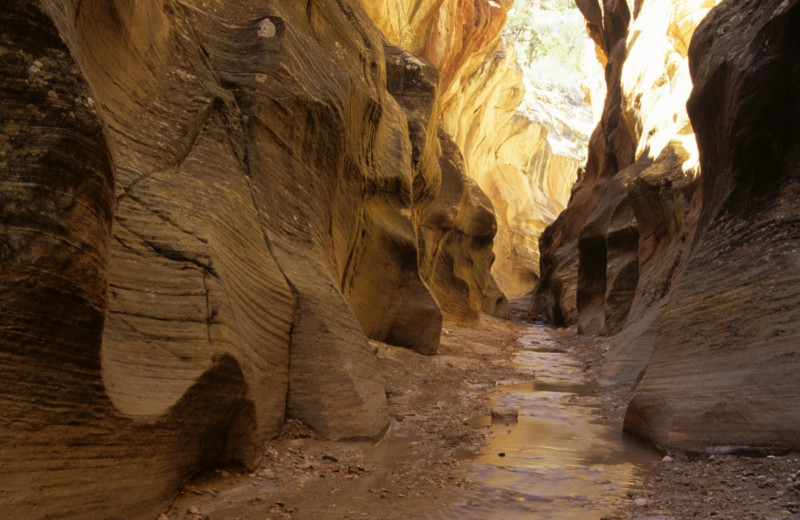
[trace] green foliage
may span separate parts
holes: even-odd
[[[514,46],[517,52],[519,61],[527,76],[534,75],[538,77],[528,79],[536,83],[566,88],[578,86],[582,77],[581,64],[586,35],[583,20],[573,0],[516,0],[514,7],[510,12],[505,35],[506,41]]]

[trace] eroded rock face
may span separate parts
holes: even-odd
[[[626,416],[625,428],[665,448],[698,451],[709,447],[788,448],[798,447],[796,399],[790,397],[798,382],[793,361],[798,340],[797,289],[800,270],[796,255],[798,178],[798,34],[800,3],[775,1],[767,5],[756,2],[727,2],[714,9],[687,46],[695,26],[714,2],[639,2],[630,9],[622,2],[612,4],[620,16],[612,20],[613,9],[600,10],[590,2],[579,2],[599,49],[607,52],[609,93],[601,123],[592,140],[585,176],[575,187],[569,207],[542,237],[543,276],[534,305],[552,321],[577,324],[583,332],[617,334],[602,371],[606,383],[639,384]],[[691,48],[691,73],[695,86],[688,104],[691,124],[682,109],[688,86],[687,48]],[[574,280],[576,313],[570,312],[573,293],[563,288]],[[665,54],[663,62],[652,57]]]
[[[674,281],[661,320],[653,354],[626,415],[625,428],[660,445],[692,450],[710,446],[732,446],[796,448],[800,445],[800,407],[795,393],[798,386],[797,348],[800,338],[797,291],[800,286],[800,262],[796,253],[800,237],[798,198],[800,194],[800,55],[800,1],[726,2],[714,9],[698,28],[690,46],[691,70],[695,85],[688,107],[699,144],[702,170],[700,194],[701,208],[689,258]]]
[[[683,166],[690,157],[680,142],[674,141],[667,145],[657,159],[634,177],[629,185],[623,203],[629,204],[635,218],[638,240],[628,251],[634,251],[638,269],[634,294],[616,293],[624,298],[621,302],[612,300],[605,304],[617,310],[626,310],[627,317],[614,345],[605,358],[602,369],[602,380],[609,384],[630,384],[637,379],[648,362],[658,329],[660,317],[675,274],[689,252],[690,238],[696,222],[698,204],[693,202],[699,179],[685,173]]]
[[[447,317],[464,322],[475,322],[490,299],[489,313],[504,315],[506,298],[492,284],[489,271],[494,259],[493,242],[497,227],[492,204],[475,183],[466,177],[462,155],[450,136],[440,125],[439,73],[435,67],[409,52],[387,44],[386,51],[388,89],[406,113],[412,149],[414,178],[413,211],[419,248],[420,273]]]
[[[574,188],[568,207],[553,225],[549,241],[542,244],[542,279],[532,303],[532,311],[545,316],[553,316],[558,308],[570,308],[573,302],[562,300],[551,288],[569,284],[572,277],[577,280],[575,295],[577,312],[563,324],[577,323],[583,332],[612,334],[638,327],[639,331],[620,344],[622,357],[635,356],[638,364],[610,369],[608,377],[633,382],[643,367],[652,346],[652,326],[642,328],[642,318],[656,303],[653,286],[667,285],[675,270],[673,257],[682,255],[687,229],[679,229],[687,219],[685,203],[677,203],[684,214],[675,217],[678,223],[662,230],[661,213],[650,209],[649,203],[674,207],[671,192],[659,188],[658,176],[665,175],[670,185],[692,186],[697,172],[697,149],[684,104],[691,88],[686,46],[697,23],[715,2],[681,2],[665,0],[644,5],[613,2],[603,9],[595,2],[578,2],[606,67],[607,94],[602,119],[590,141],[588,159],[584,175]],[[565,268],[557,272],[549,268],[560,247],[569,247],[577,239],[579,252],[574,275]],[[655,242],[660,250],[673,252],[663,255],[650,255]],[[682,236],[676,242],[673,232]],[[649,231],[641,234],[640,225]],[[645,193],[651,186],[655,193]],[[571,291],[561,292],[571,298]]]
[[[2,11],[0,160],[3,164],[0,295],[0,359],[7,381],[0,396],[2,445],[0,485],[5,511],[12,518],[152,518],[189,475],[206,466],[235,459],[252,466],[259,458],[264,441],[277,433],[286,416],[298,418],[329,438],[375,437],[388,426],[385,391],[366,336],[433,354],[438,346],[442,312],[420,277],[412,208],[413,154],[404,111],[387,92],[382,38],[357,3],[324,1],[304,5],[267,1],[189,6],[181,2],[5,2]]]
[[[538,278],[539,265],[538,238],[547,223],[553,220],[566,203],[578,164],[576,160],[553,152],[547,141],[547,131],[544,126],[520,116],[516,111],[524,92],[521,73],[515,66],[515,59],[504,46],[500,34],[512,1],[478,1],[448,0],[444,2],[393,0],[361,0],[367,11],[390,42],[421,57],[438,68],[441,73],[440,95],[441,115],[445,130],[452,136],[463,157],[464,171],[489,198],[498,222],[494,248],[496,259],[492,267],[492,274],[499,289],[511,298],[523,296],[531,290]]]
[[[463,321],[478,321],[484,306],[485,295],[491,284],[489,270],[494,259],[492,247],[497,227],[491,202],[474,182],[465,175],[463,161],[460,151],[446,130],[440,127],[438,136],[442,152],[439,163],[442,177],[440,195],[430,204],[421,209],[419,230],[421,243],[420,253],[424,276],[442,303],[443,311]],[[505,299],[492,292],[491,297],[502,306]]]
[[[566,203],[578,166],[577,159],[554,153],[547,139],[547,130],[544,125],[528,119],[516,110],[524,94],[521,72],[514,66],[516,59],[510,49],[505,48],[500,37],[484,52],[486,57],[479,66],[461,79],[459,91],[445,105],[443,121],[464,154],[466,170],[492,201],[498,220],[498,231],[495,241],[496,260],[492,268],[492,273],[501,289],[511,298],[518,298],[531,291],[538,280],[539,264],[538,240],[545,227],[555,219]]]
[[[558,263],[564,267],[557,271],[552,268],[560,248],[573,249],[582,229],[603,196],[610,179],[620,171],[633,163],[635,159],[635,138],[627,127],[620,111],[620,106],[622,95],[620,82],[626,49],[625,39],[631,14],[625,1],[607,3],[605,9],[601,10],[597,2],[579,2],[578,6],[586,18],[590,34],[602,51],[602,56],[607,60],[606,69],[607,94],[601,121],[590,138],[588,160],[582,176],[573,187],[568,206],[551,225],[547,232],[547,240],[541,242],[541,278],[531,302],[531,311],[535,314],[547,316],[562,316],[561,324],[574,324],[578,319],[578,312],[565,314],[562,310],[578,307],[572,300],[562,300],[562,295],[571,298],[574,290],[561,288],[572,286],[572,279],[577,283],[578,262]],[[588,273],[597,275],[600,280],[584,281],[583,286],[605,295],[605,268],[608,262],[603,258],[596,258],[598,267]],[[584,258],[594,257],[602,252],[601,248],[592,246],[596,250],[584,253]],[[584,307],[594,313],[600,311],[604,306],[591,305]],[[575,288],[576,301],[587,300],[587,296],[579,297]],[[604,319],[593,318],[584,320],[604,323]],[[561,257],[569,256],[562,253]]]

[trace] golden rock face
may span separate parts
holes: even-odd
[[[648,266],[633,264],[663,261],[661,256],[645,255],[639,259],[639,228],[650,216],[637,214],[637,208],[651,215],[657,213],[639,205],[627,194],[632,186],[642,186],[638,179],[655,188],[654,178],[666,174],[671,184],[689,187],[697,175],[698,152],[685,104],[692,87],[687,56],[687,44],[697,24],[715,2],[663,1],[631,6],[624,2],[617,2],[602,10],[598,3],[587,0],[578,3],[607,68],[607,93],[601,121],[590,141],[589,156],[583,177],[574,187],[570,204],[548,233],[542,249],[544,272],[533,305],[534,310],[550,318],[560,314],[562,323],[579,323],[583,331],[613,334],[621,331],[631,311],[637,322],[654,301],[643,303],[638,296],[632,306],[640,274],[649,281]],[[573,256],[573,265],[555,270],[548,267],[556,264],[558,250],[576,239],[584,242],[584,268],[580,267],[581,254]],[[662,204],[672,207],[676,205],[688,212],[687,203],[679,201],[687,194],[670,195],[663,191],[667,198]],[[679,216],[675,222],[688,225],[688,216]],[[664,234],[645,235],[643,241],[649,241]],[[644,245],[647,250],[656,245]]]
[[[465,172],[489,198],[497,219],[497,233],[494,239],[495,258],[491,272],[499,288],[510,298],[520,297],[530,291],[538,279],[539,265],[538,239],[544,228],[565,206],[579,164],[574,158],[554,153],[548,142],[546,127],[518,115],[517,108],[524,94],[521,74],[516,67],[512,50],[504,47],[500,34],[512,2],[448,0],[444,2],[422,1],[384,1],[362,0],[366,11],[391,43],[419,56],[439,68],[441,117],[445,130],[451,135],[462,155]]]
[[[277,433],[286,417],[297,418],[329,438],[378,436],[388,425],[385,391],[367,336],[430,354],[438,349],[442,315],[436,300],[420,277],[412,201],[412,150],[405,113],[387,90],[382,38],[357,4],[322,1],[305,8],[286,2],[189,3],[84,1],[77,4],[43,1],[16,5],[0,14],[8,31],[2,70],[4,176],[0,185],[3,200],[0,359],[9,381],[0,395],[4,416],[0,440],[15,449],[3,450],[0,488],[15,497],[6,514],[15,518],[153,518],[188,476],[207,466],[233,460],[255,465],[265,441]]]

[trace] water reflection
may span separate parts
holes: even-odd
[[[627,490],[642,479],[642,468],[646,463],[658,460],[658,454],[638,441],[622,434],[620,427],[603,424],[600,420],[602,411],[591,397],[592,387],[583,379],[581,368],[549,339],[545,330],[531,327],[530,334],[518,340],[525,348],[514,361],[531,379],[499,385],[492,397],[496,405],[519,409],[518,422],[509,424],[486,417],[473,418],[470,425],[487,431],[489,446],[465,464],[464,475],[477,485],[471,495],[441,517],[461,518],[585,520],[600,519],[625,498]]]

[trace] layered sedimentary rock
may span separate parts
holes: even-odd
[[[368,12],[390,42],[415,54],[437,67],[441,72],[441,111],[444,127],[453,138],[462,154],[466,173],[490,199],[498,221],[494,250],[496,255],[492,273],[500,290],[513,299],[529,292],[538,278],[538,238],[542,230],[564,208],[578,164],[575,159],[555,154],[548,143],[546,128],[518,114],[516,109],[523,97],[522,76],[504,45],[500,33],[512,1],[480,1],[448,0],[444,2],[393,0],[362,0]]]
[[[800,1],[776,0],[768,2],[725,2],[712,11],[698,28],[690,47],[691,70],[695,86],[687,106],[699,144],[702,175],[697,199],[700,209],[690,255],[673,282],[661,320],[651,359],[629,408],[624,426],[660,445],[692,450],[709,446],[722,446],[797,449],[800,445],[800,406],[796,390],[800,384],[797,346],[800,342],[800,261],[796,252],[800,239],[800,117]]]
[[[794,361],[798,339],[797,291],[800,265],[796,259],[798,174],[798,62],[800,6],[797,1],[773,2],[728,2],[714,8],[688,44],[695,26],[715,2],[653,2],[629,6],[620,1],[601,10],[594,2],[580,2],[592,35],[609,60],[606,72],[609,89],[602,120],[592,139],[585,175],[575,188],[568,208],[542,237],[543,278],[535,301],[539,311],[562,324],[577,323],[582,332],[616,334],[602,371],[608,383],[639,383],[626,415],[625,428],[665,448],[695,451],[710,447],[797,448],[799,411],[792,390],[798,383]],[[687,116],[682,107],[690,89],[689,70],[694,83]]]
[[[691,87],[686,51],[693,29],[714,2],[675,2],[667,0],[634,6],[619,1],[602,9],[595,1],[578,2],[587,22],[587,27],[606,66],[607,95],[601,120],[589,143],[589,156],[583,176],[575,186],[569,206],[547,232],[548,241],[542,243],[542,278],[531,310],[548,318],[561,314],[561,324],[578,323],[582,332],[613,334],[625,329],[632,335],[608,357],[607,377],[633,381],[644,366],[651,347],[654,321],[648,317],[649,325],[643,327],[643,316],[657,303],[656,292],[665,292],[653,287],[667,284],[674,271],[669,255],[652,255],[648,249],[683,246],[673,242],[673,231],[685,238],[685,231],[670,227],[665,235],[660,222],[649,222],[651,218],[661,219],[659,211],[652,211],[652,205],[674,206],[673,194],[660,188],[662,175],[668,184],[686,186],[690,193],[696,174],[697,150],[684,105]],[[574,264],[552,269],[562,247],[567,251],[577,247]],[[688,215],[682,215],[675,222],[687,222]],[[571,286],[574,279],[575,291],[560,289]],[[561,311],[574,308],[575,313]]]
[[[3,2],[0,95],[1,228],[0,365],[3,369],[0,490],[4,511],[12,518],[152,518],[189,475],[209,465],[236,459],[250,466],[259,459],[264,441],[278,432],[285,417],[298,418],[329,438],[381,435],[388,422],[383,385],[366,336],[433,354],[437,350],[441,320],[439,306],[419,276],[417,242],[412,212],[413,153],[405,113],[387,92],[382,37],[357,3],[320,1],[304,6],[274,1],[209,4],[40,0],[36,2]]]
[[[464,322],[478,321],[485,302],[490,300],[494,305],[485,309],[492,314],[505,314],[505,297],[494,290],[489,271],[494,259],[493,240],[497,227],[491,204],[475,183],[466,177],[461,153],[446,130],[440,124],[439,74],[435,67],[409,52],[387,44],[385,49],[387,64],[387,87],[406,113],[412,150],[413,176],[413,212],[419,247],[420,274],[448,317]]]
[[[500,288],[512,299],[530,292],[538,279],[539,254],[538,239],[545,228],[563,210],[578,167],[578,159],[554,153],[547,139],[548,130],[543,124],[530,120],[516,110],[524,94],[521,72],[515,67],[516,59],[512,50],[503,46],[503,41],[499,38],[485,51],[486,57],[479,65],[461,78],[459,89],[446,103],[442,119],[463,152],[467,171],[492,201],[498,221],[498,231],[495,241],[496,260],[491,270]]]
[[[497,225],[491,203],[477,185],[464,174],[464,165],[460,150],[445,129],[440,128],[438,134],[442,152],[439,163],[442,177],[440,195],[430,204],[420,209],[419,228],[421,243],[420,251],[423,274],[441,298],[443,311],[467,321],[477,321],[484,308],[484,302],[492,285],[489,270],[494,260],[493,239],[497,231]],[[504,302],[503,296],[492,293],[491,297],[502,315]]]
[[[555,323],[562,325],[575,323],[578,319],[577,303],[580,299],[577,295],[578,254],[565,254],[569,249],[577,249],[576,242],[582,228],[601,199],[609,181],[615,174],[633,162],[635,147],[634,139],[620,113],[621,94],[620,81],[625,55],[625,39],[631,14],[626,2],[617,2],[607,5],[602,10],[596,1],[588,0],[577,4],[587,20],[587,29],[600,49],[602,57],[607,61],[606,68],[607,93],[601,121],[590,138],[587,163],[581,177],[573,187],[568,206],[546,231],[546,239],[541,241],[540,278],[531,306],[532,313],[553,319]],[[594,287],[599,287],[602,283],[588,283]],[[599,260],[601,265],[605,263],[604,258]],[[565,309],[576,309],[565,313]],[[597,305],[592,308],[597,313]]]

